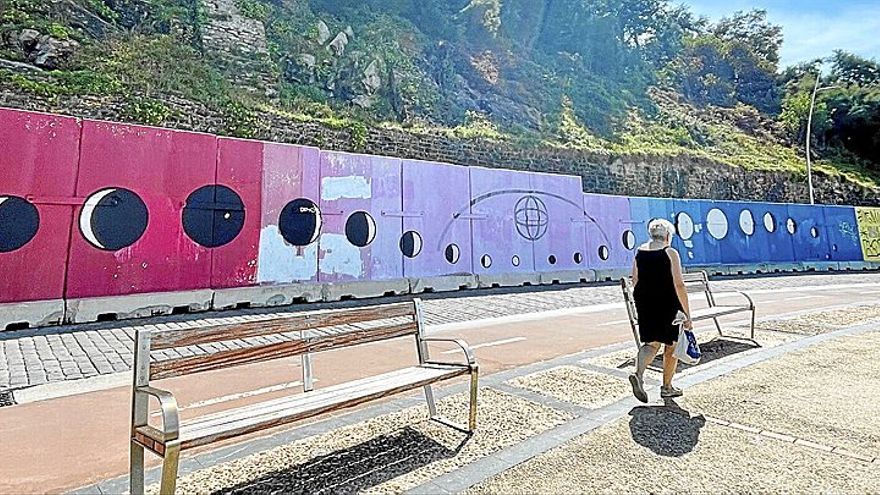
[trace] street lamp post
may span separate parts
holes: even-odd
[[[806,133],[806,157],[808,180],[808,184],[810,203],[811,205],[815,204],[811,167],[811,137],[812,121],[816,98],[818,92],[837,88],[839,86],[831,86],[820,88],[821,78],[821,72],[818,72],[816,76],[816,82],[812,94],[808,118]]]

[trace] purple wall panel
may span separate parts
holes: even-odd
[[[401,168],[399,159],[374,156],[321,151],[320,155],[321,197],[320,205],[324,220],[324,227],[319,246],[319,280],[325,282],[360,280],[379,280],[403,277],[403,263],[399,245],[402,232],[402,221],[399,215],[402,209]]]
[[[625,268],[631,266],[634,251],[625,248],[623,242],[624,232],[632,231],[633,225],[630,215],[630,206],[628,198],[616,196],[589,194],[583,194],[584,210],[588,216],[588,221],[586,225],[586,258],[587,268],[596,269]]]
[[[519,214],[519,222],[527,224],[525,231],[531,230],[530,236],[536,237],[534,244],[535,267],[537,271],[553,271],[578,270],[586,267],[584,256],[585,240],[585,219],[582,197],[583,193],[581,177],[538,173],[531,173],[530,181],[534,203],[540,207],[528,209],[525,216]]]
[[[319,208],[319,182],[320,164],[319,149],[272,143],[263,143],[261,160],[263,169],[262,192],[262,202],[257,280],[260,285],[299,282],[316,282],[318,278],[318,241],[324,219]]]
[[[472,167],[470,171],[473,225],[473,268],[475,274],[493,274],[534,271],[533,250],[533,243],[518,232],[515,216],[515,212],[519,203],[521,212],[529,202],[530,190],[530,174],[500,169],[491,169]],[[526,227],[521,222],[520,231]]]
[[[468,216],[470,212],[470,189],[468,168],[459,166],[422,161],[404,160],[402,164],[403,190],[403,221],[405,237],[400,246],[402,251],[406,251],[404,257],[404,276],[409,277],[421,277],[472,273],[471,225]]]
[[[0,109],[0,302],[62,299],[73,208],[67,204],[74,195],[80,139],[80,124],[73,118]]]

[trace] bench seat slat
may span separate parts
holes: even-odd
[[[715,317],[720,316],[738,313],[740,312],[751,311],[751,308],[747,306],[713,306],[715,307],[702,308],[691,311],[691,319],[694,321],[708,319]]]
[[[443,366],[425,365],[400,370],[315,391],[287,398],[283,401],[275,401],[274,407],[266,408],[261,404],[231,410],[227,414],[219,413],[198,421],[182,425],[180,432],[181,448],[186,449],[293,422],[308,417],[356,405],[433,383],[469,373],[468,366]],[[154,428],[145,428],[137,430],[160,444],[164,441]]]
[[[354,323],[403,317],[413,318],[412,303],[397,303],[382,306],[337,310],[320,311],[296,314],[287,314],[280,318],[271,318],[253,321],[237,321],[228,319],[212,322],[206,322],[204,327],[188,329],[162,329],[151,334],[151,349],[156,350],[228,340],[234,338],[242,338],[348,324]]]
[[[265,345],[257,345],[245,348],[215,352],[217,353],[154,362],[150,363],[150,380],[156,380],[194,373],[220,369],[241,364],[247,364],[300,355],[307,353],[369,343],[413,334],[418,330],[414,322],[408,322],[367,330],[352,331],[311,339],[299,339]]]

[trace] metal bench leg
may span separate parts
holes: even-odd
[[[723,336],[723,333],[719,322],[717,318],[713,318],[713,320],[717,329],[719,336]]]
[[[425,397],[428,407],[429,413],[429,417],[434,418],[437,416],[437,411],[436,404],[434,396],[433,391],[430,385],[425,385],[424,390]]]
[[[755,338],[755,326],[756,314],[756,310],[753,308],[751,311],[752,315],[751,316],[751,327],[750,331],[751,335],[751,338],[754,342]]]
[[[180,452],[180,442],[173,442],[166,445],[162,469],[162,475],[160,489],[160,495],[173,495],[175,491],[177,477],[179,456]]]
[[[472,433],[476,430],[477,408],[478,392],[478,378],[479,372],[478,367],[475,366],[471,374],[470,387],[469,419],[468,424],[469,431]]]
[[[313,383],[312,362],[310,352],[302,355],[301,359],[303,372],[303,388],[304,392],[309,392],[313,390]]]
[[[131,495],[143,495],[145,482],[144,473],[144,448],[132,440],[130,443],[130,471],[129,475],[130,491]]]

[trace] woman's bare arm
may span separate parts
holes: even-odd
[[[666,251],[671,261],[671,267],[674,284],[677,296],[686,315],[690,318],[690,313],[689,302],[686,287],[683,278],[681,260],[678,252],[672,248],[668,248]]]
[[[631,276],[632,282],[632,286],[635,287],[638,282],[638,270],[636,262],[634,258],[632,265],[632,271]]]

